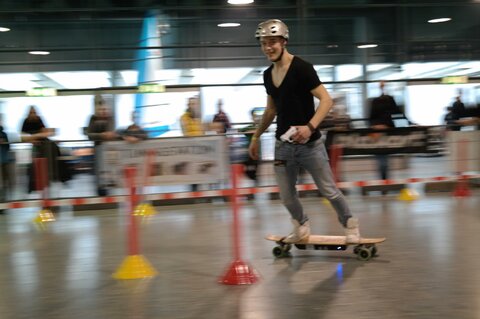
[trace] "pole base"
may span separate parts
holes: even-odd
[[[33,221],[40,224],[40,223],[51,222],[55,221],[55,219],[54,215],[51,210],[47,209],[42,209],[42,210],[38,212],[37,216],[35,217]]]
[[[236,260],[231,263],[225,274],[219,281],[220,283],[230,285],[241,285],[252,284],[258,281],[258,276],[255,270],[248,265],[244,262],[240,260]]]
[[[149,203],[143,203],[138,205],[137,205],[135,209],[133,214],[136,216],[142,216],[146,217],[156,215],[156,211],[154,207]]]
[[[457,185],[453,193],[454,197],[467,197],[471,196],[471,192],[466,181],[460,181]]]
[[[406,201],[412,201],[418,199],[419,195],[416,191],[415,191],[411,189],[405,188],[400,191],[400,195],[398,197],[399,200]]]
[[[156,276],[157,274],[156,270],[153,267],[142,255],[131,255],[126,257],[120,266],[114,274],[113,273],[113,278],[122,280],[125,279],[142,279]]]

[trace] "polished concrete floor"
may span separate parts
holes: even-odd
[[[76,318],[209,318],[276,319],[299,318],[480,318],[480,194],[477,189],[471,197],[460,199],[452,198],[448,193],[421,196],[418,200],[409,202],[397,200],[396,195],[362,197],[354,194],[347,196],[352,210],[359,218],[363,237],[387,236],[387,241],[379,246],[379,256],[368,262],[357,260],[352,251],[303,251],[292,249],[292,258],[276,259],[271,254],[274,243],[262,239],[268,233],[285,234],[291,229],[288,216],[281,203],[260,197],[254,201],[242,202],[240,213],[241,227],[241,257],[261,276],[257,283],[240,286],[223,285],[218,282],[232,261],[232,211],[228,203],[219,202],[179,206],[157,207],[158,214],[142,221],[139,226],[141,253],[159,272],[153,279],[131,280],[118,280],[111,277],[126,256],[126,209],[80,212],[60,211],[55,222],[50,223],[43,230],[31,222],[38,212],[32,209],[12,210],[0,216],[0,319]],[[331,207],[318,197],[301,198],[316,234],[342,234]]]

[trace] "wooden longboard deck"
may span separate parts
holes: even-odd
[[[338,236],[316,235],[311,235],[307,238],[294,244],[307,245],[348,245],[371,244],[383,243],[386,239],[385,237],[379,238],[361,238],[361,241],[358,243],[346,243],[346,236]],[[272,235],[267,235],[264,239],[277,242],[281,242],[285,236]]]

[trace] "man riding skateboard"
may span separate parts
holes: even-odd
[[[360,234],[358,224],[358,220],[351,215],[349,207],[343,194],[336,186],[331,169],[328,162],[328,157],[320,132],[317,128],[323,120],[332,106],[332,100],[329,94],[318,77],[313,65],[288,52],[286,46],[289,39],[289,29],[281,20],[273,19],[259,23],[255,36],[259,41],[263,52],[272,64],[263,74],[264,84],[267,94],[267,105],[260,124],[253,135],[249,149],[250,156],[254,159],[258,158],[259,146],[258,141],[262,133],[268,128],[275,118],[277,123],[274,163],[274,169],[282,201],[292,217],[293,230],[283,241],[287,243],[294,243],[306,238],[310,235],[310,227],[308,217],[304,212],[295,187],[300,168],[304,168],[312,177],[319,190],[329,201],[337,213],[338,219],[344,228],[347,242],[356,243],[360,241]],[[316,110],[314,103],[314,97],[318,98],[320,102]],[[288,137],[283,135],[289,131]]]

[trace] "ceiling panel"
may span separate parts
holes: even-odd
[[[314,64],[337,64],[362,63],[365,53],[356,48],[357,44],[370,41],[378,43],[378,47],[368,51],[368,61],[379,63],[398,63],[432,61],[460,61],[480,59],[480,2],[471,1],[423,0],[374,1],[362,0],[256,1],[253,5],[239,6],[229,5],[224,1],[87,0],[83,1],[65,0],[33,0],[29,1],[1,0],[0,5],[0,27],[9,27],[11,32],[0,32],[0,72],[29,72],[103,70],[124,70],[134,68],[138,53],[142,48],[139,40],[144,16],[155,12],[161,16],[160,23],[165,27],[161,36],[166,68],[256,67],[264,65],[265,61],[253,36],[256,26],[260,21],[270,18],[281,18],[289,25],[291,32],[290,49],[296,54],[304,56]],[[449,14],[453,19],[447,23],[434,25],[427,23],[428,18]],[[42,57],[32,57],[27,52],[33,49],[49,50],[52,54]],[[239,28],[220,28],[216,25],[222,22],[240,22]]]

